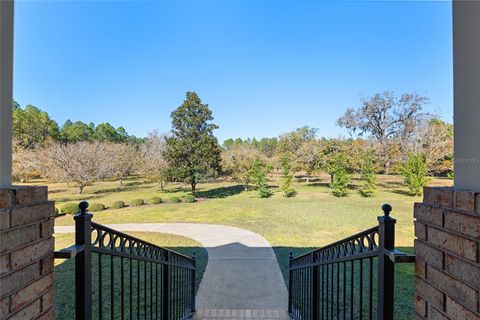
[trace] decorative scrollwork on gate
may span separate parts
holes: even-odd
[[[292,268],[305,266],[313,264],[329,262],[348,257],[354,258],[354,257],[362,254],[375,252],[378,248],[378,227],[375,227],[342,240],[293,259],[290,264]]]

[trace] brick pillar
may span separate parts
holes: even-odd
[[[26,187],[13,186],[13,187],[0,189],[0,319],[54,319],[54,287],[53,260],[54,240],[52,236],[54,222],[52,217],[54,212],[54,203],[47,200],[47,187],[30,186]]]
[[[480,319],[479,299],[480,285],[480,262],[479,258],[480,234],[480,193],[461,191],[455,191],[451,188],[438,188],[425,187],[423,203],[416,203],[414,207],[415,227],[415,234],[416,238],[414,247],[416,256],[415,275],[415,295],[414,300],[417,319],[458,319],[467,320]]]

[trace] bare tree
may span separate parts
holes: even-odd
[[[453,125],[445,122],[437,118],[432,118],[425,121],[422,121],[415,130],[415,132],[405,148],[405,154],[411,153],[416,154],[423,154],[426,165],[430,173],[439,173],[453,170]]]
[[[310,177],[312,173],[318,170],[321,162],[322,150],[321,143],[317,140],[307,140],[309,141],[304,141],[296,151],[296,154],[295,154],[299,169],[304,170],[307,176],[305,181],[309,182]]]
[[[391,162],[391,158],[388,152],[390,142],[394,139],[402,139],[410,134],[417,125],[418,121],[424,119],[426,114],[421,113],[423,105],[429,102],[427,98],[414,93],[404,94],[399,98],[395,97],[393,92],[387,91],[362,100],[362,106],[356,109],[352,108],[348,108],[345,114],[336,121],[338,125],[346,128],[357,135],[370,134],[381,146],[380,150],[384,163],[384,169],[386,174],[388,174]]]
[[[246,191],[251,181],[251,174],[250,172],[256,159],[261,159],[266,162],[266,156],[258,149],[248,144],[237,144],[222,152],[221,156],[222,160],[222,169],[227,174],[235,181],[242,183]]]
[[[14,139],[12,143],[12,162],[13,178],[18,181],[24,182],[39,173],[39,168],[36,155],[36,150],[32,148],[27,148],[22,146],[17,139]]]
[[[84,187],[99,179],[106,177],[108,173],[106,167],[105,162],[109,161],[106,144],[97,142],[79,142],[66,144],[54,142],[56,143],[51,143],[41,150],[40,155],[43,163],[46,176],[53,180],[61,180],[65,182],[73,182],[77,185],[79,194],[83,193]]]
[[[139,166],[139,153],[137,147],[133,145],[124,143],[117,143],[115,144],[109,144],[107,147],[108,152],[110,161],[106,162],[109,166],[108,170],[112,176],[119,180],[121,186],[123,186],[123,182],[124,178],[134,173],[135,169]]]
[[[146,143],[141,147],[141,172],[149,179],[159,183],[162,191],[163,191],[164,187],[168,180],[169,174],[169,165],[164,156],[166,145],[165,135],[161,135],[156,130],[149,133]]]

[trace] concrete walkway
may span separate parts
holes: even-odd
[[[206,248],[209,258],[206,269],[197,294],[198,319],[246,318],[277,319],[286,319],[287,301],[287,290],[273,250],[267,240],[261,236],[250,231],[234,227],[217,225],[186,223],[143,223],[139,224],[113,224],[107,226],[122,231],[143,231],[169,233],[191,238],[199,242]],[[69,227],[55,227],[55,233],[69,233],[74,231],[74,226]],[[235,313],[231,317],[225,313]]]

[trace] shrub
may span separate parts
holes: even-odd
[[[123,201],[115,201],[112,205],[111,207],[115,209],[119,209],[125,207],[125,202]]]
[[[271,192],[268,187],[268,174],[271,168],[267,164],[259,159],[256,159],[254,162],[250,171],[250,173],[254,181],[259,198],[267,198],[271,196]]]
[[[179,197],[173,196],[175,197],[171,197],[169,200],[170,203],[180,203],[181,201]]]
[[[421,195],[423,191],[423,187],[427,184],[429,180],[427,176],[428,170],[425,158],[423,154],[418,153],[416,154],[409,154],[406,162],[402,165],[401,170],[405,183],[409,189],[412,196],[417,196]]]
[[[101,203],[93,203],[89,206],[89,210],[93,212],[95,212],[102,211],[106,209],[105,205]]]
[[[291,186],[293,179],[293,175],[291,163],[289,158],[286,157],[282,159],[282,180],[281,187],[280,187],[283,193],[284,197],[288,197],[286,198],[292,197],[296,195],[296,192]]]
[[[153,204],[159,204],[163,202],[162,198],[158,197],[153,197],[152,199],[151,197],[150,203]]]
[[[143,199],[135,199],[133,200],[132,200],[130,204],[133,206],[140,206],[145,204],[143,203],[145,203]]]
[[[80,213],[80,209],[78,205],[79,204],[73,203],[69,203],[71,204],[66,204],[61,207],[61,212],[66,214],[70,214],[72,215]]]
[[[358,192],[364,197],[373,197],[375,193],[376,186],[376,182],[375,169],[372,152],[370,150],[363,153],[362,158],[362,168],[361,178],[363,182],[362,188]]]
[[[184,197],[183,201],[187,203],[194,203],[196,200],[194,196],[192,195],[188,195]]]

